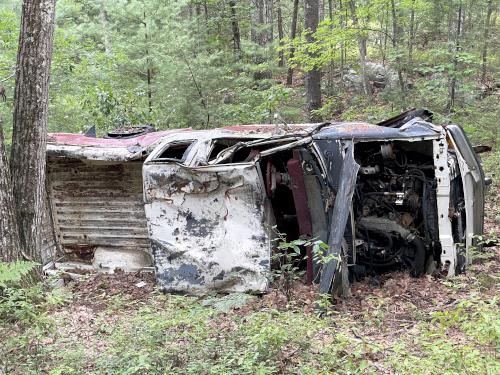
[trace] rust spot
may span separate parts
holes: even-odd
[[[86,260],[90,260],[93,258],[96,248],[96,246],[92,245],[65,245],[63,249],[67,254],[71,254],[76,256],[81,259]]]

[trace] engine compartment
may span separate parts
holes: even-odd
[[[355,226],[351,233],[351,262],[356,264],[355,273],[373,274],[396,268],[409,269],[412,275],[418,277],[425,272],[428,261],[438,260],[441,251],[439,239],[436,198],[436,184],[432,151],[432,141],[414,142],[370,142],[357,144],[355,148],[355,158],[360,166],[353,201],[353,211]]]
[[[354,158],[359,167],[352,202],[352,206],[344,236],[347,248],[347,262],[351,281],[393,270],[406,269],[416,278],[439,267],[442,249],[439,233],[436,166],[433,153],[434,147],[433,140],[412,141],[381,141],[359,142],[354,145]],[[305,237],[328,241],[329,218],[328,213],[334,204],[336,192],[343,181],[328,183],[327,172],[322,170],[320,159],[312,147],[279,152],[261,160],[260,165],[268,196],[270,200],[278,231],[287,235],[288,240]],[[464,218],[464,201],[458,168],[450,168],[451,191],[449,216],[453,226],[453,240],[458,243],[463,240],[465,223]],[[317,279],[319,266],[314,263],[314,275],[309,269],[308,280]],[[455,160],[452,151],[448,155],[450,161]],[[300,268],[307,268],[306,262],[301,261]],[[303,255],[311,256],[303,248]],[[298,179],[298,172],[303,176]]]

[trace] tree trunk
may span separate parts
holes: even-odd
[[[318,110],[321,106],[321,73],[319,69],[315,68],[306,72],[305,79],[306,99],[309,116],[310,121],[314,122],[321,121],[321,118],[314,111]],[[306,34],[307,43],[315,43],[314,33],[317,29],[319,21],[319,0],[305,0],[304,11],[304,26]]]
[[[253,60],[256,65],[262,65],[265,61],[267,43],[271,40],[270,32],[272,36],[272,30],[267,22],[269,15],[269,9],[268,2],[271,0],[255,0],[252,16],[251,39],[254,43],[260,47],[256,52]],[[258,80],[272,77],[271,76],[271,72],[265,68],[257,70],[254,74],[254,79]]]
[[[241,43],[239,25],[237,17],[236,6],[236,1],[234,0],[229,0],[229,4],[231,11],[231,21],[233,37],[233,48],[236,60],[240,60],[241,58]]]
[[[448,113],[450,113],[455,105],[457,86],[458,59],[458,56],[457,56],[461,49],[460,43],[462,31],[462,19],[463,15],[462,2],[459,3],[457,22],[456,32],[455,39],[455,44],[453,60],[453,68],[451,72],[451,76],[449,80],[449,94],[447,106],[446,108]]]
[[[278,54],[279,59],[278,66],[283,68],[284,64],[284,58],[283,43],[282,41],[284,37],[282,13],[280,0],[276,0],[277,23],[278,31],[279,44],[280,48]]]
[[[493,9],[493,0],[488,0],[484,31],[483,36],[483,46],[481,56],[482,61],[481,72],[481,81],[484,82],[486,78],[487,70],[487,57],[488,43],[490,24],[491,17]]]
[[[382,58],[383,62],[382,62],[385,67],[387,52],[387,45],[389,32],[388,31],[388,26],[389,20],[388,22],[389,16],[389,11],[387,8],[385,14],[384,20],[385,18],[384,27],[383,47],[383,54]]]
[[[343,86],[344,84],[344,74],[346,58],[346,51],[345,44],[343,38],[342,39],[340,43],[340,80],[342,84]],[[341,30],[345,29],[346,23],[347,17],[348,19],[347,13],[347,9],[344,7],[342,2],[340,2],[339,5],[339,20],[340,28]]]
[[[102,30],[103,46],[104,44],[105,54],[110,56],[111,52],[111,44],[108,35],[108,16],[107,12],[105,8],[105,1],[101,0],[99,4],[99,18]]]
[[[203,3],[204,14],[205,20],[207,27],[207,35],[209,31],[208,28],[208,22],[209,18],[208,5],[206,0]]]
[[[264,0],[263,5],[264,3],[264,22],[266,26],[265,29],[266,41],[265,43],[267,44],[273,41],[274,37],[274,0]]]
[[[396,60],[398,79],[403,96],[406,93],[405,84],[402,73],[401,59],[399,56],[398,47],[399,45],[400,29],[397,22],[397,14],[394,0],[391,0],[392,25],[392,35],[393,33],[392,39],[393,49],[396,54]]]
[[[48,114],[48,101],[54,25],[55,5],[55,0],[25,0],[23,4],[17,61],[16,80],[14,99],[13,124],[13,134],[11,160],[11,170],[14,201],[18,224],[21,247],[29,258],[39,261],[41,256],[42,222],[43,210],[45,206],[44,194],[45,188],[46,164],[46,145]]]
[[[362,80],[363,92],[371,103],[372,96],[372,92],[368,77],[366,63],[367,47],[367,43],[366,36],[360,35],[358,39],[359,57]],[[355,3],[351,0],[349,3],[351,11],[351,15],[354,27],[359,29],[359,22],[357,16]]]
[[[335,49],[335,45],[332,43],[330,46],[332,52],[332,56],[330,60],[328,72],[327,86],[328,90],[329,93],[333,91],[334,82],[335,64],[334,66]],[[330,22],[330,29],[332,33],[334,28],[333,23],[333,0],[328,0],[328,18]]]
[[[4,143],[2,119],[0,119],[0,205],[1,209],[0,222],[0,262],[8,262],[18,260],[22,258],[18,226],[16,219],[13,195],[10,172],[8,166]]]
[[[294,57],[295,49],[293,46],[293,42],[296,36],[297,25],[299,0],[294,0],[293,7],[292,19],[291,22],[290,37],[292,45],[290,48],[289,55],[289,59],[292,59]],[[293,68],[289,67],[288,69],[287,78],[287,84],[290,85],[293,83]]]
[[[408,45],[408,75],[413,76],[414,67],[413,66],[413,51],[415,36],[415,0],[412,0],[410,12],[409,38]]]
[[[146,13],[144,10],[143,15],[143,21],[145,36],[145,44],[146,66],[146,73],[147,87],[148,107],[148,111],[151,115],[153,106],[152,99],[152,77],[151,60],[149,50],[149,36],[147,26],[147,20]]]

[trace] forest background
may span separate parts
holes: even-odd
[[[499,98],[497,0],[328,0],[181,0],[177,1],[129,0],[58,0],[57,5],[49,110],[49,132],[82,132],[95,124],[99,135],[119,126],[153,124],[158,130],[177,127],[210,128],[233,124],[284,122],[291,123],[325,120],[361,120],[376,122],[412,107],[423,107],[434,111],[436,123],[457,123],[463,126],[476,143],[487,143],[494,146],[498,141]],[[10,135],[21,1],[1,0],[0,5],[0,78],[0,116],[4,120],[7,140]]]

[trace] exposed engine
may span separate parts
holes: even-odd
[[[427,259],[431,256],[438,256],[440,250],[437,220],[437,214],[432,144],[428,142],[413,143],[396,141],[389,143],[374,142],[357,144],[355,150],[356,160],[360,166],[354,198],[353,212],[355,227],[351,235],[352,263],[362,265],[364,273],[376,273],[397,267],[410,269],[413,276],[421,276],[425,271]]]

